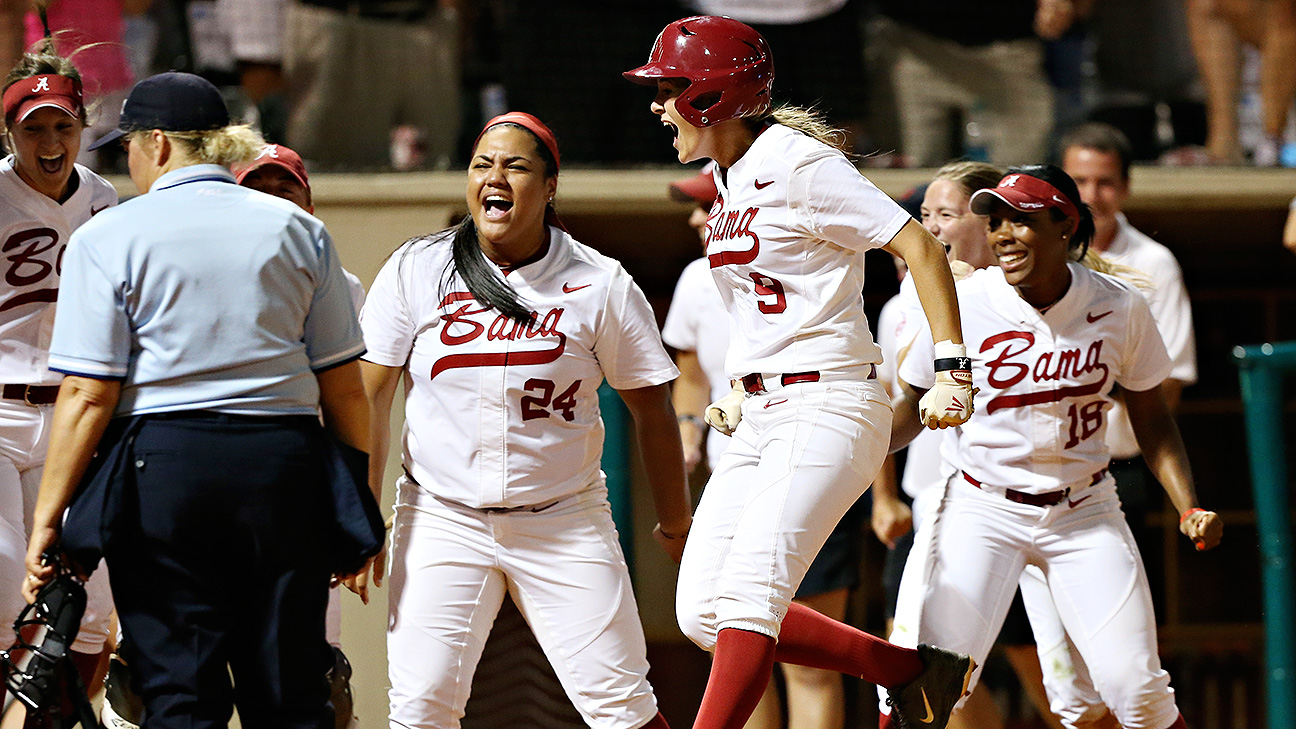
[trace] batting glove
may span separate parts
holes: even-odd
[[[731,392],[707,407],[705,413],[705,420],[712,427],[724,435],[729,436],[735,431],[741,419],[741,406],[746,396],[741,382],[736,382]]]
[[[935,383],[921,398],[919,404],[919,419],[929,429],[940,429],[961,425],[969,419],[974,411],[973,398],[977,391],[972,384],[971,362],[963,345],[944,340],[935,345]]]

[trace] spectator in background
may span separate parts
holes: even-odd
[[[498,24],[502,74],[507,86],[507,105],[541,116],[562,140],[565,160],[586,164],[667,163],[675,158],[668,145],[663,145],[663,128],[656,118],[643,114],[644,99],[635,89],[619,81],[619,72],[642,62],[643,38],[653,38],[663,25],[681,16],[680,6],[672,2],[591,2],[587,0],[497,0],[495,20]]]
[[[1208,131],[1205,162],[1235,164],[1245,160],[1239,137],[1239,79],[1241,71],[1240,43],[1248,43],[1260,49],[1261,63],[1259,84],[1263,137],[1253,154],[1253,162],[1258,166],[1277,165],[1288,112],[1296,92],[1296,6],[1296,0],[1186,0],[1191,41],[1207,94]]]
[[[49,30],[54,36],[57,53],[73,61],[82,75],[86,105],[89,111],[88,124],[83,132],[83,144],[77,161],[93,169],[100,169],[97,155],[88,149],[90,142],[106,134],[117,122],[117,115],[134,80],[123,42],[123,14],[127,11],[125,0],[51,0],[46,9]],[[47,34],[37,12],[28,12],[25,19],[25,46],[31,47]],[[133,12],[140,1],[131,3]]]
[[[455,3],[451,0],[409,0],[405,2],[369,2],[362,0],[290,0],[287,8],[283,70],[290,96],[288,140],[307,160],[320,167],[381,168],[446,168],[449,164],[459,127],[459,69]]]
[[[863,80],[863,36],[860,20],[860,0],[687,0],[686,5],[699,14],[727,16],[743,22],[755,29],[779,52],[775,104],[784,103],[819,109],[833,124],[847,131],[846,149],[856,149],[864,130],[863,121],[866,110],[866,89]]]
[[[2,68],[13,68],[22,56],[25,44],[24,39],[25,34],[24,17],[27,6],[26,0],[0,0],[0,63]]]
[[[1183,387],[1197,382],[1194,335],[1190,303],[1180,267],[1171,250],[1131,226],[1121,210],[1129,196],[1131,152],[1129,141],[1120,131],[1106,124],[1092,123],[1074,129],[1063,138],[1063,170],[1075,180],[1083,202],[1088,205],[1094,220],[1095,232],[1089,248],[1101,258],[1119,267],[1114,273],[1133,279],[1146,298],[1173,365],[1170,375],[1160,386],[1172,415],[1177,409]],[[1141,452],[1122,403],[1118,400],[1111,410],[1105,439],[1112,458],[1109,466],[1123,506],[1137,536],[1141,533],[1152,496],[1159,490],[1141,456]]]
[[[246,120],[259,128],[267,142],[277,144],[286,141],[288,108],[283,71],[285,13],[288,0],[215,0],[218,21],[228,38],[241,90],[253,115],[248,113]]]
[[[1093,56],[1098,96],[1090,120],[1108,123],[1120,129],[1130,140],[1133,160],[1155,160],[1169,150],[1201,147],[1206,141],[1206,121],[1202,90],[1188,35],[1187,20],[1183,0],[1123,0],[1096,3],[1089,23],[1093,39]]]
[[[894,22],[893,33],[899,56],[893,73],[904,153],[918,166],[936,166],[962,154],[954,140],[954,127],[977,110],[985,124],[989,160],[998,165],[1024,163],[1046,158],[1054,119],[1052,91],[1044,75],[1042,39],[1059,38],[1072,24],[1076,11],[1070,0],[1039,0],[1034,6],[1021,0],[986,0],[974,3],[956,0],[879,0],[880,12]]]

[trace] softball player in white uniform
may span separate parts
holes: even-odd
[[[1030,632],[1016,622],[999,636],[1000,641],[1017,638],[1002,646],[1029,697],[1052,726],[1058,726],[1056,717],[1070,712],[1079,717],[1102,705],[1076,658],[1038,567],[1026,566],[1019,584],[1024,600],[1032,603]],[[941,455],[942,440],[957,437],[958,428],[938,432],[923,430],[908,444],[906,464],[900,486],[911,499],[914,536],[901,579],[890,641],[899,645],[917,645],[916,632],[924,594],[928,550],[934,534],[933,521],[953,467]],[[956,162],[941,168],[927,189],[921,209],[923,222],[930,232],[948,246],[957,279],[998,263],[987,241],[986,219],[970,210],[969,199],[976,190],[997,186],[1003,171],[982,162]],[[887,365],[878,370],[894,396],[901,393],[897,369],[910,353],[917,336],[928,336],[917,294],[912,282],[907,277],[879,316],[879,342]],[[1003,722],[989,694],[974,693],[950,722],[955,727],[990,725]],[[880,713],[888,714],[884,693],[879,689]],[[1028,638],[1034,637],[1034,651]],[[1025,621],[1024,614],[1013,619]]]
[[[708,221],[707,258],[730,315],[730,347],[725,364],[736,390],[708,409],[708,420],[734,434],[702,496],[680,570],[676,615],[685,634],[715,657],[695,728],[741,727],[765,689],[773,660],[846,672],[892,688],[902,716],[942,728],[970,673],[968,658],[925,647],[920,651],[898,648],[791,602],[808,567],[834,526],[871,483],[885,455],[890,418],[889,398],[874,374],[880,356],[863,313],[864,251],[885,246],[908,261],[940,341],[944,382],[926,402],[931,422],[954,426],[970,416],[970,376],[965,369],[952,281],[941,245],[858,172],[838,149],[779,120],[822,132],[806,111],[768,111],[774,64],[766,41],[752,29],[729,18],[697,17],[673,22],[660,33],[647,64],[624,74],[630,80],[658,87],[652,109],[673,132],[680,162],[710,157],[719,194]]]
[[[1124,728],[1161,729],[1184,726],[1156,651],[1156,626],[1145,572],[1106,469],[1109,456],[1104,440],[1107,412],[1119,385],[1150,464],[1183,515],[1181,530],[1205,549],[1215,545],[1222,532],[1217,516],[1198,507],[1182,442],[1158,387],[1170,370],[1170,361],[1143,296],[1129,284],[1070,262],[1070,249],[1084,246],[1094,229],[1072,180],[1054,166],[1013,168],[996,189],[979,191],[972,198],[973,211],[990,215],[991,244],[1002,266],[980,271],[959,284],[960,304],[976,383],[978,416],[963,426],[958,438],[945,444],[944,455],[956,467],[935,520],[917,640],[936,640],[983,659],[995,639],[1025,564],[1043,570],[1055,605],[1103,701]],[[933,383],[925,336],[919,336],[900,370],[901,379],[918,389]],[[915,428],[902,423],[897,426],[899,442]],[[1072,727],[1095,717],[1062,717]],[[912,414],[903,401],[897,411]]]
[[[9,77],[19,76],[5,88],[3,96],[7,145],[14,153],[0,161],[0,244],[4,274],[0,289],[0,562],[0,624],[10,625],[25,603],[19,591],[25,574],[26,543],[48,446],[48,429],[61,376],[47,366],[63,250],[73,230],[118,201],[116,192],[106,180],[75,162],[86,122],[79,77],[71,63],[51,53],[26,54]],[[95,665],[107,637],[112,606],[106,570],[99,570],[87,586],[89,601],[86,615],[72,649],[89,672]]]
[[[644,296],[620,264],[579,243],[561,229],[547,202],[556,186],[558,152],[551,133],[534,117],[514,113],[492,120],[476,144],[469,174],[469,217],[458,229],[408,242],[394,253],[374,281],[361,318],[366,340],[365,381],[384,425],[397,379],[404,377],[407,389],[403,460],[406,474],[398,482],[388,641],[392,727],[458,727],[490,626],[507,591],[527,620],[573,703],[590,726],[610,729],[665,728],[647,677],[646,646],[599,466],[604,438],[597,389],[604,379],[623,396],[633,417],[661,518],[658,538],[678,553],[690,524],[682,452],[667,383],[677,377]],[[475,257],[477,273],[512,292],[529,316],[521,323],[506,312],[506,303],[490,305],[465,256]]]

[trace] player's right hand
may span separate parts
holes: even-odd
[[[705,420],[712,427],[723,434],[729,436],[735,431],[741,419],[741,407],[746,395],[740,382],[736,382],[731,392],[708,406],[705,412]]]
[[[1184,535],[1192,539],[1198,551],[1205,551],[1218,545],[1222,539],[1223,522],[1217,513],[1198,508],[1188,509],[1182,516],[1179,528]]]

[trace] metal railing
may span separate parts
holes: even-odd
[[[1267,722],[1269,729],[1296,729],[1296,578],[1293,574],[1291,521],[1287,483],[1287,462],[1284,450],[1283,403],[1283,380],[1288,373],[1296,369],[1296,342],[1235,347],[1232,354],[1239,368],[1262,565],[1266,658]]]

